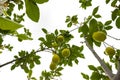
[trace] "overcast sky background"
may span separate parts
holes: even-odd
[[[49,32],[53,32],[56,29],[67,29],[65,22],[65,19],[67,15],[71,15],[70,16],[74,15],[78,15],[79,19],[79,22],[83,22],[84,18],[91,14],[93,8],[98,6],[101,5],[99,10],[98,13],[102,14],[102,19],[101,19],[103,22],[110,19],[110,15],[112,14],[108,13],[112,10],[109,6],[104,3],[105,0],[100,0],[102,1],[97,0],[93,0],[93,6],[85,10],[81,8],[80,7],[79,0],[51,0],[45,4],[39,5],[40,9],[40,19],[38,23],[33,22],[26,17],[25,22],[23,23],[25,26],[25,27],[29,28],[32,33],[34,33],[31,35],[35,38],[34,39],[33,41],[24,41],[21,43],[17,41],[17,38],[9,37],[10,36],[5,37],[5,43],[10,43],[14,46],[15,46],[12,53],[8,52],[9,51],[4,51],[4,53],[0,55],[0,62],[1,64],[11,60],[13,59],[14,54],[17,54],[17,51],[24,50],[32,51],[30,50],[35,49],[37,50],[39,47],[39,43],[41,43],[37,40],[40,36],[44,36],[43,31],[42,33],[41,28],[46,28]],[[86,47],[85,50],[83,52],[85,55],[86,59],[78,59],[80,60],[79,65],[74,65],[74,67],[64,67],[66,68],[62,71],[63,75],[61,78],[63,80],[83,80],[83,79],[80,73],[83,72],[87,73],[89,74],[90,72],[87,66],[89,64],[93,64],[98,65],[97,61],[91,53]],[[16,70],[10,71],[10,68],[11,64],[0,69],[0,80],[9,80],[7,79],[14,80],[27,80],[26,75],[23,70],[22,70],[19,68],[14,69]],[[33,76],[37,77],[38,79],[41,73],[41,70],[49,70],[49,65],[51,61],[52,53],[42,52],[40,53],[39,53],[42,58],[41,59],[41,65],[35,67],[34,69]],[[75,35],[75,39],[71,41],[72,44],[81,45],[80,42],[80,41],[84,41],[78,37],[80,36],[78,35],[77,30],[71,33],[74,35]],[[100,53],[99,55],[103,57],[105,57],[103,54],[102,50],[104,50],[104,46],[103,45],[100,51],[99,48],[96,48],[98,53]],[[74,27],[70,29],[69,30],[76,28]],[[109,33],[111,33],[110,30]],[[108,42],[110,42],[109,39]],[[114,44],[115,43],[111,44],[114,45]],[[115,35],[117,34],[112,34]]]

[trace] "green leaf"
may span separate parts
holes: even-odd
[[[94,41],[94,44],[99,47],[101,46],[101,43],[99,42]]]
[[[66,23],[70,21],[70,16],[66,16],[66,20],[65,21]]]
[[[100,80],[101,79],[101,75],[97,72],[93,72],[90,78],[92,79],[90,80],[97,80],[95,79]]]
[[[101,18],[101,15],[99,14],[94,15],[95,18]]]
[[[4,18],[0,16],[0,29],[5,30],[15,31],[16,30],[24,26],[20,24],[11,20]]]
[[[32,77],[31,80],[38,80],[34,77]]]
[[[90,70],[97,71],[97,68],[96,67],[92,65],[88,65],[88,66]]]
[[[110,25],[112,22],[112,20],[107,20],[109,21],[106,21],[104,25]]]
[[[44,28],[42,28],[42,30],[46,35],[48,33],[46,29]]]
[[[40,15],[39,9],[36,3],[32,0],[25,0],[26,12],[27,16],[32,20],[36,22],[38,22]]]
[[[56,28],[55,33],[55,35],[58,35],[58,30]]]
[[[118,17],[115,23],[117,28],[120,29],[120,17]]]
[[[18,39],[23,40],[31,40],[33,39],[29,37],[25,34],[19,34],[17,35]]]
[[[87,25],[88,24],[84,24],[81,28],[81,30],[85,36],[88,32],[89,30],[89,29]]]
[[[98,27],[97,22],[95,19],[92,19],[89,23],[89,30],[90,34],[94,34],[92,33],[98,30],[98,29],[97,25]]]
[[[31,78],[32,74],[32,70],[29,70],[28,74],[28,78]]]
[[[77,21],[78,19],[77,15],[74,15],[73,17],[72,15],[71,22],[76,24],[77,23],[79,22]]]
[[[25,65],[21,65],[21,67],[27,74],[29,71],[29,70],[27,66]]]
[[[110,1],[111,0],[106,0],[106,4],[108,4]]]
[[[48,2],[48,0],[33,0],[37,3],[42,4],[46,2]]]
[[[112,10],[112,14],[111,17],[113,21],[117,18],[118,12],[120,10],[116,9],[113,11]]]
[[[93,15],[94,15],[98,12],[99,6],[98,6],[94,8],[92,14]]]
[[[34,68],[35,64],[32,62],[30,62],[30,67],[31,69]]]
[[[112,7],[115,7],[117,2],[117,0],[113,0],[113,2],[111,4]]]
[[[72,22],[69,22],[67,25],[67,27],[71,27],[72,26]]]
[[[41,36],[38,40],[42,41],[43,42],[46,40],[42,37]]]
[[[88,35],[86,39],[90,46],[93,47],[93,40],[91,36],[92,35]]]
[[[84,77],[82,78],[89,80],[89,76],[87,74],[83,73],[80,74]]]
[[[0,46],[2,44],[3,40],[2,36],[0,34]]]
[[[74,61],[77,65],[79,63],[78,59],[75,59]]]
[[[55,70],[57,71],[61,71],[65,68],[62,67],[60,67]]]
[[[16,68],[16,64],[15,64],[11,66],[11,70],[14,70]]]
[[[34,60],[36,64],[40,64],[40,62],[37,58],[36,60]]]
[[[106,30],[110,30],[114,27],[110,26],[106,26],[105,28]]]

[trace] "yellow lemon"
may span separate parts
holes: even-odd
[[[113,47],[107,47],[105,50],[105,54],[111,56],[113,56],[115,53],[115,51]]]
[[[70,55],[70,50],[67,48],[66,48],[62,50],[62,56],[65,57],[69,57]]]
[[[52,70],[55,70],[57,66],[55,63],[51,62],[50,66],[48,67]]]
[[[105,33],[101,31],[96,31],[98,32],[94,32],[92,36],[93,39],[98,42],[103,42],[106,38],[106,34]]]
[[[61,35],[60,34],[57,38],[58,43],[59,42],[63,42],[64,41],[64,37]]]
[[[52,62],[56,63],[56,64],[60,62],[60,57],[56,54],[54,54],[52,58]]]

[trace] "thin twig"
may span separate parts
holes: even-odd
[[[110,35],[107,35],[107,36],[112,38],[116,40],[120,40],[120,39],[114,37]]]

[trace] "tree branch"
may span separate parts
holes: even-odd
[[[27,57],[28,56],[30,55],[28,54],[29,55],[24,56],[17,59],[14,59],[5,63],[0,65],[0,68],[12,63],[16,61]],[[37,53],[43,50],[39,50],[39,49],[33,53]],[[47,49],[47,48],[46,47],[46,49]]]
[[[119,60],[119,67],[117,73],[114,77],[113,80],[120,80],[120,57]]]
[[[12,60],[1,65],[0,64],[0,68],[7,65],[12,63],[16,61],[16,59],[15,59],[13,60]]]
[[[87,40],[85,36],[84,35],[85,42],[87,47],[88,47],[95,57],[99,62],[101,65],[103,69],[109,78],[111,80],[113,80],[114,74],[112,72],[107,66],[104,62],[97,54],[95,51],[90,45]],[[120,79],[120,78],[119,77],[119,79]]]

